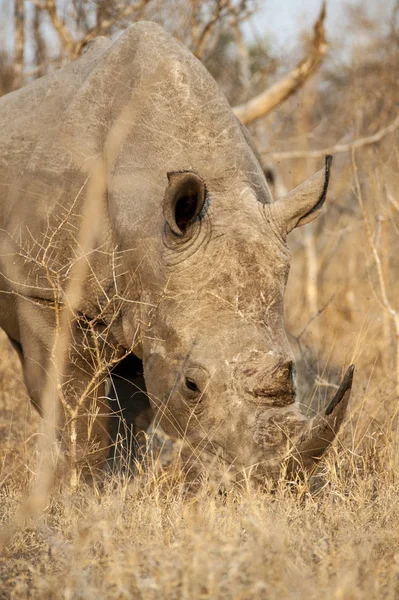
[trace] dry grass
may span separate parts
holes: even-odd
[[[26,517],[17,527],[0,562],[0,598],[203,598],[320,598],[397,598],[399,593],[399,479],[395,471],[387,437],[378,429],[370,429],[360,448],[353,445],[356,422],[354,418],[348,425],[351,433],[335,447],[326,460],[312,496],[307,483],[290,486],[282,481],[273,492],[247,487],[230,490],[223,496],[205,482],[195,494],[187,494],[179,479],[167,471],[150,471],[134,479],[121,475],[109,476],[101,487],[82,485],[73,493],[65,484],[53,492],[40,518]],[[38,418],[29,406],[20,377],[19,366],[7,342],[1,339],[1,414],[0,477],[1,519],[3,524],[10,523],[25,499],[37,465],[33,435],[38,428]]]

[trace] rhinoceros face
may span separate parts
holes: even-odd
[[[309,467],[332,440],[341,422],[349,395],[351,372],[347,377],[325,415],[308,421],[301,412],[296,394],[294,360],[284,329],[283,299],[289,268],[289,252],[286,245],[286,235],[294,227],[310,220],[320,211],[326,193],[330,162],[328,158],[325,168],[284,199],[274,203],[261,204],[247,184],[235,185],[241,200],[238,210],[232,209],[225,189],[213,187],[195,172],[170,173],[163,206],[165,220],[163,261],[167,282],[143,344],[144,373],[148,392],[163,429],[172,436],[183,438],[192,456],[202,462],[205,454],[220,456],[236,470],[254,468],[260,476],[277,474],[284,460],[291,470],[299,463]]]

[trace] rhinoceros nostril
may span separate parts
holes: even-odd
[[[264,399],[263,402],[276,406],[284,406],[295,402],[296,390],[296,372],[295,365],[292,360],[286,361],[281,361],[274,365],[274,369],[267,369],[260,373],[257,378],[257,385],[248,389],[252,395],[258,399]]]

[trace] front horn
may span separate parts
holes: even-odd
[[[292,466],[296,471],[300,467],[306,469],[310,469],[326,450],[333,441],[338,432],[345,415],[351,392],[354,370],[354,365],[351,365],[347,370],[343,379],[336,393],[327,407],[323,415],[319,414],[311,419],[306,429],[298,439],[293,453],[290,458],[293,462]]]

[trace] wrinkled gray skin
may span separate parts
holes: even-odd
[[[20,354],[30,399],[40,408],[55,330],[54,300],[63,304],[70,274],[78,252],[76,241],[89,190],[91,159],[102,156],[106,167],[105,189],[98,192],[93,223],[97,227],[94,248],[88,259],[89,268],[77,310],[99,331],[111,323],[109,338],[120,353],[131,349],[143,362],[145,383],[152,407],[164,430],[172,436],[185,437],[189,449],[197,457],[219,455],[237,471],[255,466],[258,477],[276,474],[290,449],[296,449],[286,464],[293,469],[298,459],[308,468],[331,442],[343,418],[351,386],[351,371],[347,376],[328,414],[307,421],[296,397],[293,358],[284,329],[283,300],[290,259],[285,237],[295,227],[316,218],[321,209],[327,189],[328,169],[324,168],[286,197],[274,203],[249,138],[205,67],[184,47],[153,23],[134,23],[115,43],[99,37],[78,61],[0,100],[1,162],[0,233],[0,323]],[[71,403],[91,378],[94,365],[84,343],[84,334],[76,326],[65,371],[64,392]],[[101,446],[107,445],[108,410],[103,403],[90,440]],[[122,116],[123,124],[112,146],[108,134]],[[86,446],[83,415],[80,426],[80,447]],[[104,381],[91,395],[98,399],[104,394]],[[95,459],[99,465],[108,451],[96,452]],[[107,306],[107,299],[117,297],[118,303]]]

